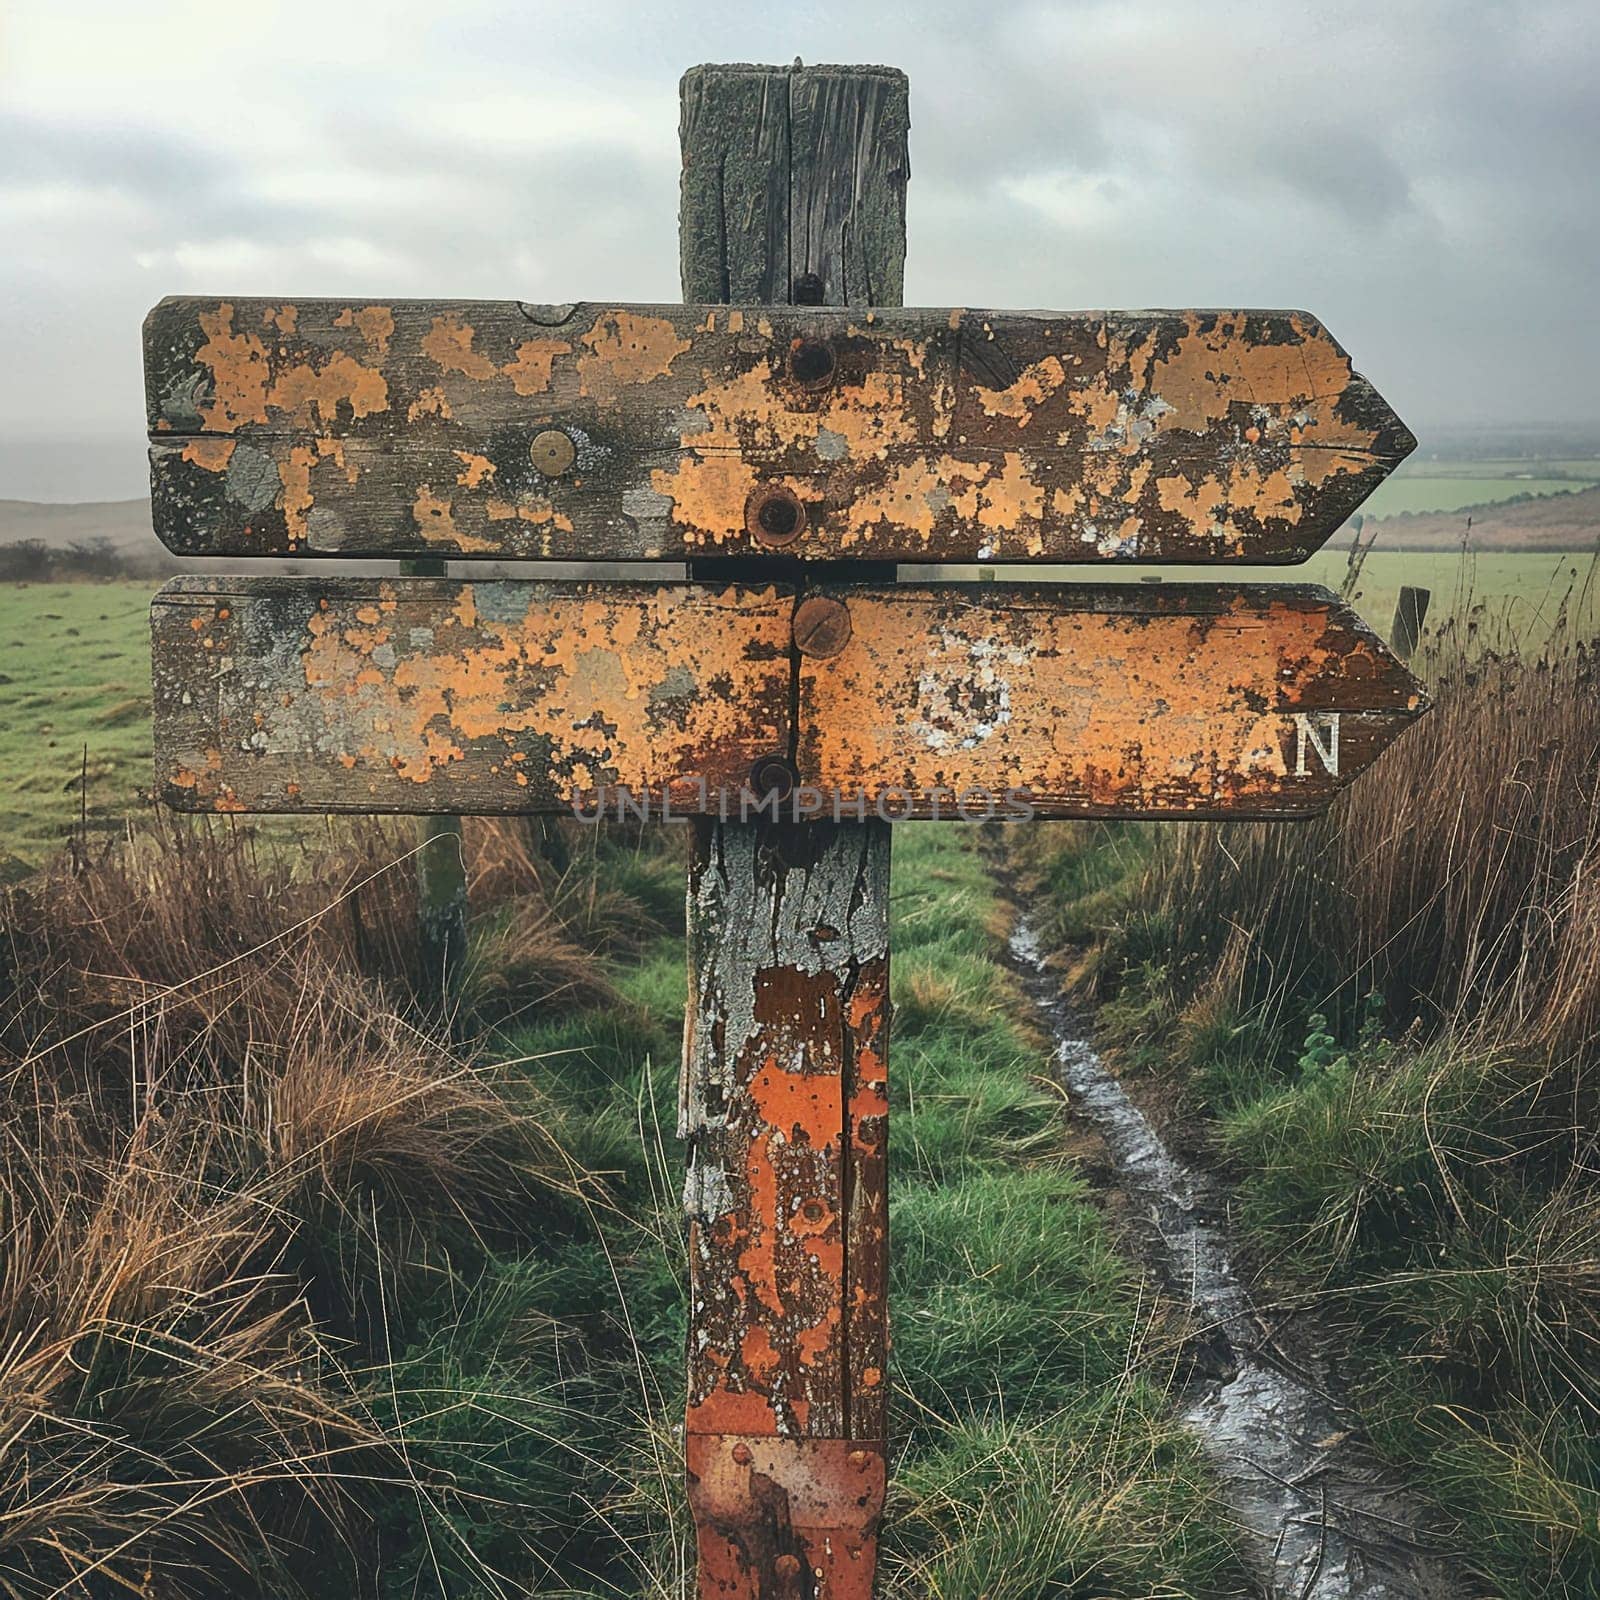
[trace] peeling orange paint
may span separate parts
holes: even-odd
[[[498,370],[488,357],[474,348],[475,330],[456,311],[435,316],[429,331],[421,340],[421,349],[442,371],[460,373],[470,378],[484,380],[495,376]]]
[[[210,472],[223,472],[231,461],[237,442],[231,438],[196,437],[186,442],[181,453],[184,460],[189,461]]]
[[[1416,710],[1415,685],[1353,616],[1302,597],[1242,596],[1229,608],[1192,612],[1175,602],[1072,606],[1044,597],[968,604],[902,589],[893,595],[851,592],[852,635],[842,652],[828,660],[802,659],[800,765],[805,781],[872,796],[888,784],[914,792],[1028,792],[1038,804],[1122,813],[1226,806],[1295,790],[1288,762],[1296,710],[1326,705],[1393,713],[1395,733]]]
[[[581,341],[588,351],[576,361],[581,393],[605,405],[614,402],[624,389],[644,384],[669,373],[675,358],[691,348],[691,341],[680,337],[671,319],[647,315],[625,309],[604,310]]]
[[[456,476],[457,485],[469,488],[476,488],[493,477],[495,470],[493,463],[483,456],[473,452],[458,450],[453,452],[463,464],[463,470]]]
[[[200,312],[199,321],[206,338],[196,352],[196,360],[210,372],[213,385],[212,401],[199,411],[203,427],[212,432],[229,432],[246,423],[266,423],[265,395],[270,372],[266,348],[258,336],[233,331],[234,306],[224,301],[212,312]]]
[[[477,752],[512,748],[539,780],[581,799],[602,783],[646,790],[708,770],[742,778],[758,753],[782,744],[788,693],[788,605],[774,590],[715,600],[700,592],[635,586],[583,586],[576,592],[548,594],[510,618],[500,598],[489,621],[472,584],[453,587],[448,600],[384,585],[357,602],[324,605],[305,599],[299,684],[263,681],[264,666],[241,659],[237,635],[232,645],[241,710],[274,749],[302,751],[293,775],[307,807],[316,808],[320,792],[311,781],[323,761],[340,760],[417,786]],[[248,800],[252,760],[243,752],[200,789],[209,799],[224,776]],[[448,517],[449,501],[431,495],[420,504],[419,515]],[[182,631],[197,652],[205,647],[189,623],[209,619],[183,614]],[[282,638],[282,627],[258,625],[257,637]],[[703,692],[712,680],[728,685],[730,693]],[[232,604],[236,615],[253,603],[246,594]]]
[[[502,369],[511,382],[517,395],[528,397],[546,392],[550,388],[553,366],[558,357],[571,353],[572,346],[567,341],[544,339],[524,340],[518,347],[514,359]]]
[[[435,416],[447,420],[452,417],[453,413],[443,389],[439,387],[431,387],[420,390],[416,399],[407,406],[407,422],[415,422],[425,416]]]
[[[181,368],[162,375],[174,400],[151,423],[153,438],[207,431],[249,436],[284,471],[300,430],[347,444],[347,473],[379,453],[387,467],[347,498],[320,474],[312,486],[328,516],[317,524],[340,554],[379,552],[386,496],[399,525],[421,491],[459,490],[446,535],[441,517],[418,525],[427,548],[465,553],[618,559],[747,547],[746,506],[754,492],[783,484],[801,498],[808,524],[789,552],[802,560],[842,555],[929,560],[1296,559],[1311,551],[1410,446],[1410,439],[1315,320],[1289,313],[742,313],[714,308],[598,307],[586,331],[568,337],[529,334],[521,307],[199,303],[177,329],[195,340],[193,367],[206,381],[194,386]],[[546,485],[549,520],[504,512],[518,497],[494,484],[505,475],[507,428],[559,427],[592,439],[603,471],[587,469]],[[253,479],[190,499],[227,531],[223,547],[268,554],[281,543],[308,544],[305,518],[281,530],[248,503]],[[159,477],[221,457],[180,447],[151,456]],[[822,342],[837,358],[800,380],[792,371],[795,350]],[[369,360],[329,328],[360,330]],[[270,347],[239,323],[274,331]],[[500,461],[499,474],[459,464]]]

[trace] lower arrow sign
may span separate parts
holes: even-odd
[[[1365,623],[1325,589],[1299,585],[1240,589],[1221,586],[974,586],[833,590],[851,618],[846,644],[825,659],[801,659],[798,764],[803,781],[828,791],[863,795],[877,814],[960,817],[995,799],[1013,816],[1130,816],[1194,818],[1318,813],[1428,706],[1422,687]]]
[[[627,794],[683,814],[736,810],[753,771],[773,775],[800,816],[962,817],[1184,817],[1316,814],[1427,706],[1421,686],[1366,625],[1327,591],[1305,587],[978,585],[831,586],[797,597],[782,587],[417,580],[181,579],[169,585],[153,605],[157,766],[163,798],[183,810],[529,813],[590,806]]]
[[[798,765],[802,781],[832,794],[862,795],[875,814],[917,817],[972,815],[996,801],[1013,817],[1194,817],[1315,814],[1427,708],[1423,688],[1375,634],[1330,592],[1314,587],[974,585],[831,590],[848,614],[848,638],[826,658],[801,657]]]

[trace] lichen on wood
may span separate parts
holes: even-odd
[[[152,605],[155,736],[158,784],[164,800],[184,810],[478,813],[594,809],[614,790],[702,809],[706,795],[742,787],[755,760],[788,745],[792,677],[789,636],[793,597],[779,586],[755,588],[505,581],[179,578],[166,585]]]
[[[155,528],[181,554],[670,560],[759,550],[746,516],[753,497],[779,490],[805,506],[805,530],[784,552],[798,560],[1290,562],[1311,554],[1414,445],[1415,441],[1316,318],[1297,312],[1032,313],[821,306],[532,306],[492,302],[355,302],[169,299],[146,322],[146,359]],[[569,446],[554,456],[538,444],[555,433]]]

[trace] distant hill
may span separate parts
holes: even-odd
[[[1540,495],[1442,513],[1400,513],[1368,523],[1366,532],[1378,528],[1377,549],[1454,552],[1467,538],[1472,548],[1483,551],[1576,552],[1593,550],[1600,541],[1600,490],[1600,486],[1574,492]],[[1348,536],[1341,534],[1338,543],[1348,544]]]
[[[162,563],[168,558],[151,530],[150,506],[147,498],[77,503],[44,503],[21,500],[0,499],[0,543],[37,539],[54,548],[106,538],[122,556],[141,565]]]

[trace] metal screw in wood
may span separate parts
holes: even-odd
[[[576,446],[569,434],[560,429],[544,429],[534,435],[529,448],[530,459],[537,470],[546,477],[558,477],[568,472],[575,462],[577,453]]]
[[[838,655],[845,647],[851,637],[852,625],[848,608],[840,599],[824,596],[808,596],[797,606],[792,626],[792,636],[796,648],[801,654],[814,659],[826,659]]]

